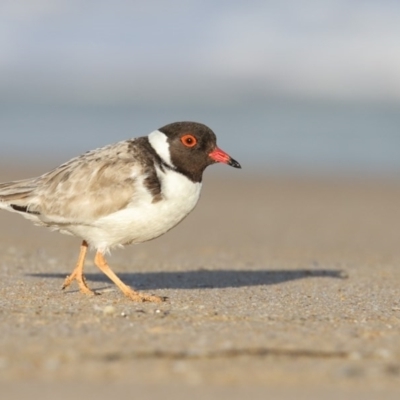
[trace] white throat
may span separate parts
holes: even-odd
[[[173,168],[175,168],[171,160],[170,153],[170,149],[169,144],[167,140],[167,136],[162,132],[157,129],[148,135],[148,137],[150,144],[156,152],[160,157],[164,163]]]

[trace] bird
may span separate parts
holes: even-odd
[[[181,222],[195,208],[200,196],[203,172],[210,164],[223,163],[236,168],[241,168],[240,164],[217,146],[216,134],[207,126],[199,122],[183,121],[168,124],[147,135],[122,141],[89,151],[62,164],[49,172],[34,178],[4,183],[0,183],[0,208],[21,215],[39,226],[43,226],[62,233],[77,236],[82,240],[78,260],[71,274],[66,277],[61,289],[67,289],[75,280],[82,294],[99,294],[88,287],[84,274],[84,264],[88,248],[95,250],[94,263],[122,292],[128,299],[139,302],[162,302],[167,298],[137,291],[124,283],[112,270],[104,257],[113,249],[125,245],[142,243],[159,237]]]

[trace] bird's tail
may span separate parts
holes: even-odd
[[[0,183],[0,208],[6,209],[10,210],[10,208],[16,210],[16,208],[25,208],[33,192],[36,187],[35,183],[35,179],[25,179],[27,180],[14,181],[12,182]]]

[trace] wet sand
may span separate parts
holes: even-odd
[[[108,260],[116,273],[127,283],[140,290],[169,298],[164,304],[131,303],[94,266],[91,253],[86,264],[88,284],[102,295],[91,297],[80,294],[75,287],[65,292],[60,290],[63,280],[73,269],[79,250],[79,239],[41,229],[15,214],[0,212],[0,389],[7,400],[25,396],[44,399],[95,396],[100,399],[129,394],[149,398],[264,398],[267,394],[273,397],[336,398],[340,396],[371,398],[398,398],[400,392],[400,181],[250,177],[234,170],[222,176],[212,168],[206,173],[202,198],[195,211],[178,227],[155,241],[114,251]],[[35,168],[12,169],[2,166],[1,181],[31,176]]]

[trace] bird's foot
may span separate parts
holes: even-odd
[[[137,302],[149,302],[160,303],[166,300],[167,298],[138,292],[134,290],[121,281],[121,280],[111,269],[104,258],[103,254],[101,252],[97,251],[95,258],[95,264],[110,280],[114,282],[119,289],[123,292],[123,294],[131,300]]]
[[[62,289],[63,290],[70,286],[73,281],[76,280],[78,284],[80,292],[87,295],[96,295],[100,294],[94,291],[89,288],[83,275],[78,274],[75,270],[71,275],[67,276],[63,284]]]
[[[123,291],[124,295],[130,299],[131,300],[137,302],[148,302],[159,303],[163,302],[167,300],[167,297],[161,297],[144,293],[140,293],[136,291],[135,291],[129,287],[125,287]]]

